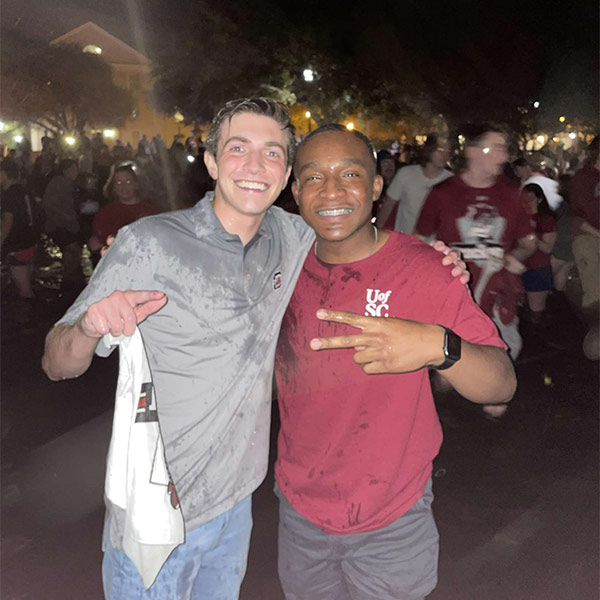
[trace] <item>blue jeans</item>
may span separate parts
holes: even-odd
[[[237,600],[241,583],[245,574],[252,524],[251,499],[251,494],[228,511],[186,534],[186,541],[172,552],[150,589],[145,590],[140,576],[132,562],[122,550],[116,550],[111,546],[105,551],[102,568],[104,593],[107,600]]]

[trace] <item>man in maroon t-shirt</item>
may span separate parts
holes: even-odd
[[[315,229],[316,241],[309,253],[283,321],[276,357],[276,372],[281,421],[276,469],[277,492],[280,498],[279,573],[287,600],[339,600],[348,598],[421,600],[437,583],[438,534],[431,512],[431,468],[441,442],[441,431],[429,385],[428,368],[439,369],[460,394],[476,403],[502,403],[511,400],[516,384],[514,370],[493,324],[473,301],[467,289],[442,266],[435,251],[410,235],[376,230],[371,221],[372,204],[380,194],[382,185],[369,139],[358,132],[348,132],[342,125],[328,125],[316,130],[300,144],[294,170],[293,193],[305,221]]]
[[[504,340],[508,344],[512,358],[516,359],[522,344],[518,329],[517,307],[522,289],[519,276],[525,271],[522,261],[535,252],[535,241],[530,222],[519,196],[519,188],[502,175],[502,169],[508,158],[506,136],[502,130],[489,124],[473,125],[465,132],[464,156],[467,166],[462,172],[434,187],[427,198],[416,226],[416,233],[423,238],[433,236],[451,246],[461,250],[471,272],[474,298],[497,325]]]

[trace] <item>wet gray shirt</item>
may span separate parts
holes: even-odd
[[[91,304],[117,290],[163,290],[169,299],[167,305],[140,325],[154,383],[160,422],[169,469],[179,496],[188,531],[228,510],[258,487],[267,472],[270,420],[270,408],[274,353],[281,321],[314,235],[301,218],[274,207],[268,211],[255,237],[244,248],[238,236],[227,233],[213,212],[209,196],[190,209],[145,218],[124,228],[96,269],[90,283],[59,323],[72,323]]]

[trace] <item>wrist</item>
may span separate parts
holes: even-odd
[[[445,359],[444,350],[445,329],[441,326],[436,324],[429,325],[428,340],[428,344],[427,346],[430,350],[430,357],[425,366],[434,368],[443,363]]]

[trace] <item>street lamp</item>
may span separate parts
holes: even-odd
[[[115,130],[113,129],[104,129],[103,132],[103,136],[108,138],[112,138],[115,137]]]
[[[312,128],[311,117],[312,116],[311,112],[307,110],[305,113],[305,117],[307,118],[308,122],[308,131],[310,134]]]
[[[0,131],[3,131],[5,127],[5,123],[1,121],[0,122]]]
[[[578,135],[574,132],[570,132],[568,135],[568,136],[571,140],[575,140],[577,136]]]
[[[14,141],[19,144],[20,144],[23,140],[24,139],[22,135],[15,135],[14,137]]]
[[[533,106],[536,110],[537,109],[540,107],[540,103],[539,101],[535,101],[534,103],[533,101]]]
[[[566,117],[563,115],[561,116],[560,116],[558,120],[560,121],[558,122],[564,123],[566,121]]]
[[[346,124],[346,128],[350,131],[352,131],[355,127],[354,123],[352,122],[350,122]]]
[[[72,146],[74,145],[76,141],[74,137],[72,136],[65,136],[65,138],[64,139],[67,145]]]
[[[303,77],[306,82],[312,82],[314,79],[314,73],[312,69],[308,68],[307,68],[303,70]]]

